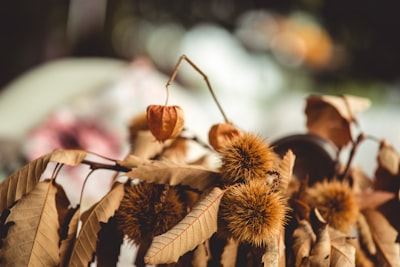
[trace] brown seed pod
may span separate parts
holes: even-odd
[[[153,135],[157,140],[162,142],[168,139],[172,139],[176,137],[180,134],[182,130],[184,125],[184,121],[183,110],[178,106],[149,105],[147,108],[147,123],[148,127]]]
[[[166,191],[163,185],[144,183],[129,185],[125,185],[125,194],[116,213],[118,227],[130,240],[136,244],[140,244],[148,237],[156,236],[165,232],[181,220],[186,213],[186,206],[180,201],[178,192],[175,187],[171,187]]]
[[[213,125],[210,129],[208,139],[209,137],[209,142],[212,147],[217,151],[220,152],[225,145],[230,141],[237,136],[238,136],[242,133],[239,130],[230,123],[220,123]]]
[[[266,179],[269,171],[274,170],[279,159],[279,157],[268,144],[264,142],[259,136],[248,133],[243,133],[230,141],[221,151],[221,169],[222,181],[227,184],[231,184],[240,180],[248,181],[254,179]]]
[[[281,194],[277,192],[271,192],[271,187],[265,183],[253,180],[246,183],[234,185],[226,191],[221,200],[218,213],[218,233],[223,237],[232,238],[240,242],[248,243],[256,247],[264,246],[276,237],[286,222],[287,217],[288,207],[285,200]]]
[[[348,183],[334,180],[330,181],[325,181],[316,183],[305,191],[305,200],[311,208],[317,208],[322,216],[330,226],[345,233],[349,233],[350,227],[356,224],[359,214],[359,210],[356,198]]]

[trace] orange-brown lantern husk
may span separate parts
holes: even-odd
[[[217,151],[221,151],[222,148],[230,141],[235,137],[240,135],[241,133],[239,130],[230,123],[219,123],[214,125],[210,128],[209,135],[209,142],[212,147]]]
[[[177,137],[181,132],[184,125],[184,121],[183,110],[178,106],[149,105],[147,108],[147,121],[148,127],[153,135],[157,140],[162,142],[168,139],[172,139]]]

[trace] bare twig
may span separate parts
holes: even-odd
[[[166,105],[167,105],[169,97],[169,87],[173,82],[176,76],[181,65],[183,60],[187,61],[204,79],[211,94],[214,100],[224,119],[227,124],[229,121],[218,100],[217,99],[206,74],[197,66],[185,55],[182,55],[179,59],[175,67],[171,76],[166,85],[167,93]]]

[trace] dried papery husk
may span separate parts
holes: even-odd
[[[234,185],[227,190],[221,200],[218,213],[218,231],[220,235],[225,238],[232,238],[240,242],[250,244],[255,247],[261,247],[266,245],[272,241],[280,232],[287,220],[288,207],[284,198],[280,193],[271,191],[271,186],[257,180],[253,180],[246,183]]]
[[[163,142],[168,139],[173,139],[177,137],[183,129],[184,123],[184,117],[183,110],[178,106],[151,105],[147,106],[147,123],[148,127],[155,138],[159,141]]]
[[[208,136],[210,145],[217,151],[221,151],[226,145],[226,144],[234,138],[240,135],[241,133],[239,129],[238,129],[230,123],[219,123],[212,126],[209,131],[209,135]]]
[[[164,185],[153,184],[142,182],[138,184],[126,184],[124,196],[116,213],[118,227],[134,244],[140,244],[150,237],[164,233],[181,220],[186,213],[186,206],[181,202],[177,188],[173,187],[166,189]]]
[[[350,232],[350,227],[355,225],[359,214],[359,209],[356,197],[348,183],[335,180],[329,181],[325,181],[316,183],[311,187],[307,189],[304,196],[305,198],[305,202],[312,208],[317,208],[328,224],[334,228],[346,233]]]
[[[293,251],[295,260],[295,266],[300,266],[304,259],[309,257],[312,247],[316,240],[316,236],[313,230],[309,221],[304,219],[299,221],[298,225],[294,231],[292,237],[293,241],[292,246]]]
[[[255,179],[266,179],[267,173],[278,168],[279,157],[268,144],[261,139],[261,137],[250,133],[244,133],[230,141],[221,151],[221,169],[222,181],[227,184],[232,184],[240,180],[247,181]]]

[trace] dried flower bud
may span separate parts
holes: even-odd
[[[218,234],[223,237],[232,238],[240,242],[248,243],[256,247],[261,247],[271,242],[280,232],[287,220],[287,213],[289,209],[283,196],[277,192],[271,192],[272,187],[265,183],[257,180],[253,180],[243,184],[238,184],[228,189],[223,196],[220,203],[218,214]]]
[[[240,135],[241,133],[238,129],[231,124],[229,123],[220,123],[212,126],[209,132],[209,142],[212,147],[217,151],[220,152],[223,147],[230,141],[235,137]]]
[[[153,135],[157,140],[162,142],[168,139],[172,139],[178,136],[182,130],[184,123],[183,114],[183,110],[178,106],[151,105],[147,107],[147,123],[150,130]]]

